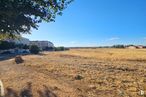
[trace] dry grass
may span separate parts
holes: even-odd
[[[59,97],[144,97],[140,92],[146,91],[146,50],[144,49],[88,49],[73,49],[69,51],[59,52],[45,52],[41,55],[32,55],[22,56],[25,62],[19,65],[15,64],[13,59],[0,62],[0,76],[4,83],[5,87],[11,87],[18,91],[28,82],[32,82],[33,88],[32,90],[35,96],[35,97],[39,97],[36,91],[43,89],[43,85],[48,86],[51,91]]]

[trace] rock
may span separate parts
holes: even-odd
[[[92,89],[96,89],[96,86],[94,85],[89,85],[89,88]]]
[[[15,58],[15,62],[18,64],[25,62],[24,61],[21,56],[16,56]]]
[[[142,90],[140,90],[139,93],[140,96],[142,96],[146,93]]]
[[[74,78],[77,80],[80,80],[84,78],[80,75],[76,75]]]

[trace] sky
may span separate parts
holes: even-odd
[[[63,15],[61,16],[57,16],[55,22],[47,23],[44,22],[40,24],[38,30],[32,29],[32,34],[30,35],[22,35],[25,37],[30,39],[31,40],[47,40],[53,42],[55,46],[75,47],[100,46],[108,46],[116,44],[125,44],[146,45],[146,0],[74,0],[68,7],[68,8],[63,11]]]

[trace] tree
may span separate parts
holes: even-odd
[[[38,54],[40,50],[38,46],[36,45],[31,45],[30,48],[30,52],[33,54]]]
[[[0,41],[0,50],[4,50],[11,49],[15,48],[15,43],[11,42],[4,41]]]
[[[13,37],[18,35],[18,36],[22,34],[29,34],[31,28],[38,29],[38,23],[40,23],[43,21],[50,22],[55,20],[56,15],[62,15],[62,11],[66,8],[68,4],[69,4],[74,0],[0,0],[0,34],[3,36]]]
[[[60,47],[55,47],[54,50],[57,51],[64,51],[65,49],[66,48],[62,46]]]
[[[125,46],[123,45],[114,45],[111,47],[116,48],[125,48]]]
[[[16,47],[20,49],[22,49],[24,45],[22,44],[16,44]]]
[[[53,51],[54,49],[54,47],[46,47],[42,50],[47,51]]]
[[[25,44],[24,46],[23,44],[23,49],[29,49],[29,46]]]

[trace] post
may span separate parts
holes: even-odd
[[[0,79],[0,97],[4,97],[4,87],[2,81]]]

